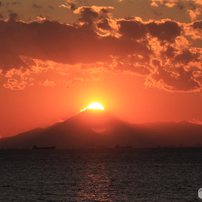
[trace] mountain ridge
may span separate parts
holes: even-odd
[[[76,148],[112,148],[118,144],[122,146],[130,145],[134,147],[140,147],[173,146],[185,145],[190,146],[202,143],[202,125],[195,124],[184,121],[180,122],[165,122],[138,124],[131,124],[121,120],[102,110],[86,110],[62,122],[56,123],[46,128],[36,128],[14,136],[0,139],[0,148],[31,148],[35,145],[40,146],[55,146],[59,149]]]

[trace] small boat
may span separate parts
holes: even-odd
[[[54,149],[57,148],[53,146],[49,147],[37,147],[37,145],[34,145],[32,149]]]
[[[117,145],[116,144],[115,149],[119,149],[120,147],[120,149],[125,148],[132,148],[132,146],[121,146]]]

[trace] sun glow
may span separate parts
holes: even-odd
[[[87,109],[95,109],[104,110],[104,108],[101,104],[97,102],[95,102],[91,103],[90,105],[88,105]]]

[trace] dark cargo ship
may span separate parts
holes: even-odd
[[[37,145],[34,145],[32,149],[54,149],[57,148],[53,146],[49,147],[37,147]]]
[[[120,149],[118,148],[122,149],[126,148],[129,149],[127,148],[132,148],[132,146],[121,146],[117,145],[116,144],[115,149]]]

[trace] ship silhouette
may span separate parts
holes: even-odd
[[[36,145],[35,145],[31,148],[34,149],[55,149],[57,148],[53,146],[47,147],[39,147]]]
[[[129,146],[123,146],[117,145],[116,144],[115,149],[126,149],[124,148],[129,149],[133,147],[128,145]]]

